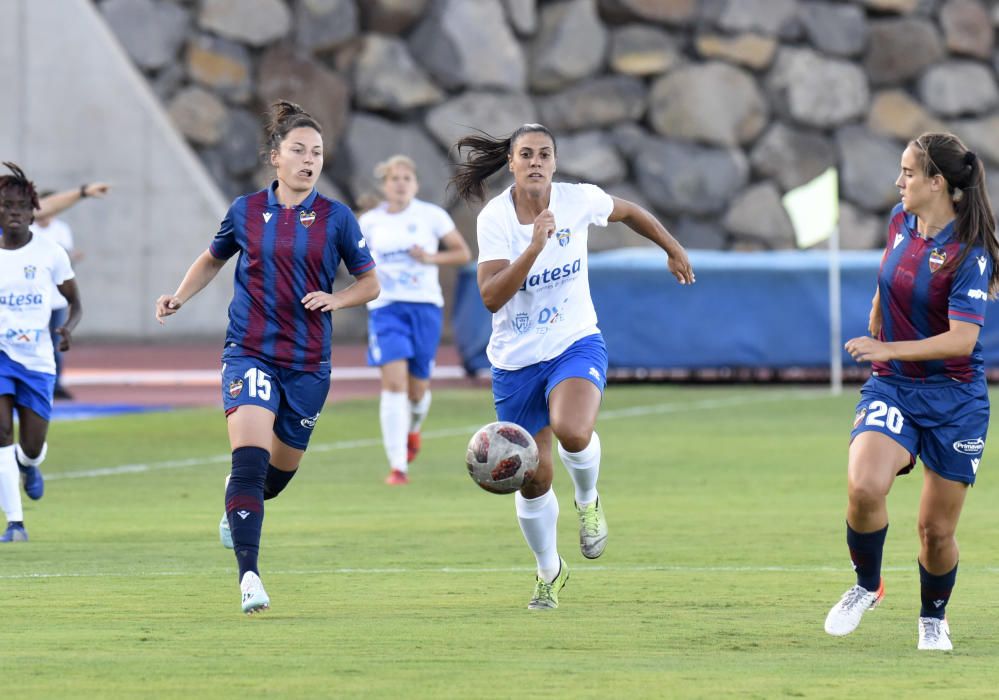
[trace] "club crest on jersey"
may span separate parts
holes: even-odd
[[[853,428],[856,428],[864,419],[866,417],[867,411],[866,407],[860,410],[856,415],[853,424]]]
[[[314,211],[302,211],[300,214],[300,221],[302,225],[308,228],[313,224],[316,218],[316,215]]]
[[[984,275],[986,270],[987,264],[987,260],[985,256],[979,256],[977,259],[977,263],[980,271],[980,275]]]
[[[32,265],[26,265],[24,268],[24,274],[26,279],[31,280],[35,279],[37,270],[36,266]]]
[[[946,251],[935,247],[930,253],[928,262],[929,268],[931,273],[935,273],[946,261],[947,257]]]
[[[532,326],[529,314],[521,312],[515,315],[513,323],[515,329],[518,334],[523,334],[528,332]]]
[[[235,399],[241,392],[244,384],[242,378],[238,378],[231,381],[228,388],[228,391],[230,398]]]
[[[564,228],[556,231],[555,235],[558,242],[561,247],[565,247],[569,244],[571,235],[570,229]]]

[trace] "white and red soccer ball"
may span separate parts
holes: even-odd
[[[533,477],[538,465],[539,455],[538,448],[532,436],[522,427],[514,423],[500,421],[485,425],[472,436],[467,449],[466,464],[469,475],[481,488],[492,493],[503,494],[513,493],[521,488],[526,481]]]

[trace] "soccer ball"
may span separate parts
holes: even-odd
[[[519,490],[527,479],[532,478],[538,465],[539,453],[533,437],[522,427],[514,423],[501,421],[491,423],[479,429],[470,440],[466,456],[466,464],[469,475],[481,488],[492,493],[507,494]]]

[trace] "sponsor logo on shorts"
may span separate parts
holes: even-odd
[[[228,388],[229,397],[234,399],[241,393],[244,384],[242,378],[236,378],[231,381]]]
[[[314,429],[315,426],[320,414],[318,411],[314,416],[302,418],[300,422],[301,426],[310,430]]]
[[[984,440],[980,437],[972,439],[958,440],[953,443],[953,449],[961,454],[970,455],[978,455],[982,453],[984,449]]]
[[[977,472],[980,462],[980,458],[974,458],[970,460],[973,471],[973,474],[977,474]]]
[[[599,382],[602,381],[600,372],[594,367],[590,367],[588,373],[593,377]]]

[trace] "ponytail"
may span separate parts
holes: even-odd
[[[960,267],[974,246],[981,245],[993,261],[993,267],[988,287],[990,295],[994,298],[999,292],[999,241],[996,237],[996,222],[988,193],[985,168],[980,158],[966,147],[955,135],[947,133],[925,133],[909,144],[921,153],[924,175],[930,177],[941,175],[947,183],[948,193],[954,202],[955,218],[955,239],[964,245],[962,253],[954,263],[955,267]]]
[[[285,100],[279,100],[271,104],[268,116],[268,120],[265,126],[266,142],[264,156],[268,155],[272,151],[280,149],[280,145],[287,136],[290,131],[296,128],[305,127],[312,128],[322,135],[322,130],[318,122],[299,105]]]
[[[556,150],[554,135],[544,126],[536,123],[529,123],[521,126],[508,137],[503,139],[493,137],[484,131],[478,130],[478,134],[465,136],[455,143],[455,147],[461,159],[462,149],[470,152],[465,160],[457,164],[457,173],[449,180],[449,187],[454,186],[458,197],[466,201],[473,200],[482,201],[486,195],[484,181],[507,164],[515,143],[523,134],[537,132],[547,134]]]

